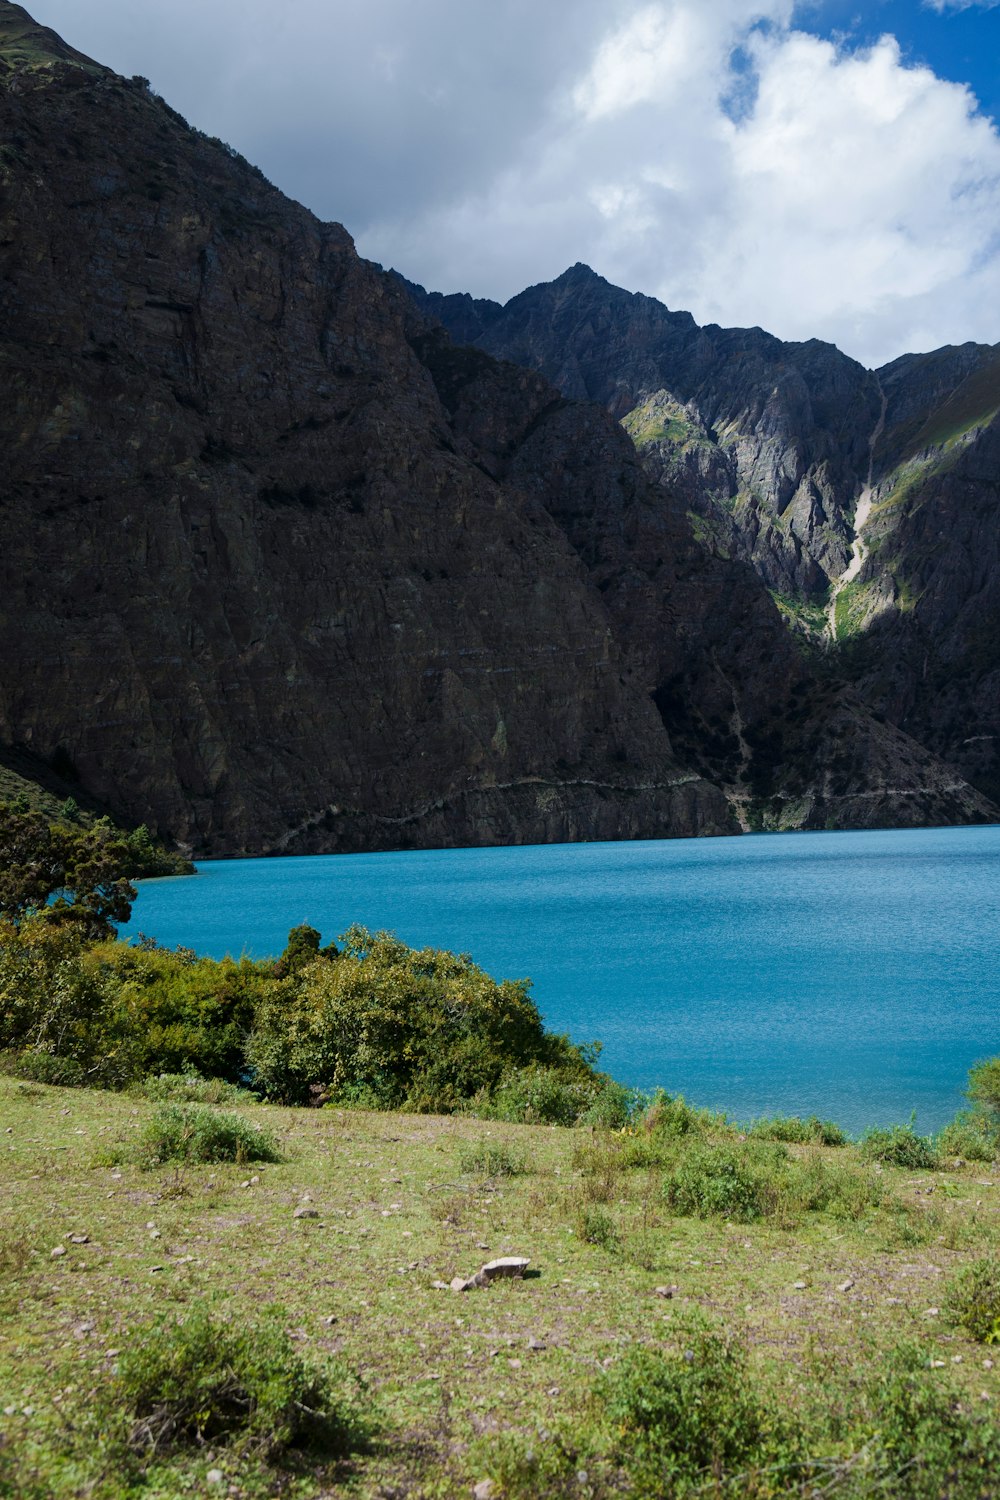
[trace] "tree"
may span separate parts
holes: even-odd
[[[128,921],[137,891],[121,873],[128,865],[129,849],[123,838],[106,819],[89,828],[49,824],[43,815],[0,803],[0,916],[16,928],[29,918],[73,928],[86,940],[97,940],[113,934],[115,924]]]

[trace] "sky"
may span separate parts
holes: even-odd
[[[28,0],[28,10],[72,44],[126,75],[139,73],[193,124],[233,144],[286,193],[350,230],[361,253],[436,291],[462,291],[503,300],[581,260],[618,285],[655,296],[703,322],[761,326],[786,339],[826,338],[869,366],[947,343],[1000,342],[1000,0],[445,0],[52,0]]]

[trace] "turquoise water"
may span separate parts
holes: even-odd
[[[353,921],[394,930],[407,943],[465,950],[496,977],[530,977],[547,1025],[580,1041],[603,1041],[602,1066],[627,1084],[665,1087],[742,1119],[773,1112],[820,1113],[853,1130],[916,1116],[919,1129],[938,1129],[963,1103],[961,1092],[971,1063],[1000,1051],[1000,827],[806,834],[210,862],[195,877],[143,882],[129,928],[206,954],[278,954],[291,926],[307,920],[329,940]]]

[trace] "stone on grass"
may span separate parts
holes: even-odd
[[[853,1278],[848,1278],[838,1286],[838,1291],[844,1293],[852,1289],[855,1284]]]
[[[521,1279],[530,1262],[529,1258],[509,1256],[498,1258],[483,1265],[478,1273],[469,1278],[455,1277],[450,1284],[453,1291],[464,1291],[489,1285],[494,1279],[511,1278]]]
[[[50,1258],[56,1259],[62,1257],[67,1253],[65,1247],[62,1245],[56,1245],[50,1252]]]
[[[495,1490],[494,1482],[488,1478],[479,1482],[474,1486],[473,1491],[474,1500],[491,1500]]]
[[[676,1285],[671,1285],[667,1286],[659,1286],[654,1289],[654,1295],[662,1299],[672,1299],[679,1289]]]
[[[302,1205],[295,1209],[293,1215],[293,1219],[319,1219],[319,1212],[314,1208]]]

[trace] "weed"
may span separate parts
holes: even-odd
[[[980,1343],[1000,1344],[1000,1259],[990,1256],[973,1262],[961,1270],[948,1284],[944,1300],[944,1310],[954,1324],[961,1327]]]
[[[779,1180],[786,1172],[787,1153],[782,1146],[749,1141],[742,1143],[694,1143],[664,1180],[664,1193],[668,1204],[676,1213],[706,1218],[717,1216],[740,1222],[748,1222],[773,1214],[779,1198]]]
[[[245,1120],[241,1115],[198,1105],[165,1105],[158,1109],[144,1129],[136,1146],[118,1154],[117,1159],[134,1159],[144,1170],[171,1162],[210,1163],[277,1162],[281,1160],[276,1142],[271,1133]]]
[[[796,1468],[802,1443],[795,1427],[775,1417],[751,1378],[745,1352],[740,1342],[700,1320],[680,1331],[681,1345],[669,1351],[633,1346],[611,1370],[596,1392],[609,1427],[617,1434],[617,1454],[638,1495],[657,1496],[692,1493],[705,1481],[710,1493],[749,1495],[762,1492],[753,1479],[756,1472],[768,1470],[771,1484]]]
[[[142,1080],[131,1086],[128,1091],[132,1096],[159,1103],[175,1101],[199,1103],[209,1105],[234,1104],[254,1104],[259,1102],[256,1094],[220,1079],[205,1079],[196,1073],[174,1074],[163,1073]]]
[[[516,1150],[505,1143],[486,1140],[462,1146],[459,1153],[459,1162],[462,1173],[479,1174],[486,1178],[522,1175],[528,1171],[528,1164],[523,1152]]]
[[[620,1235],[613,1219],[604,1209],[594,1206],[584,1205],[577,1216],[576,1226],[579,1237],[585,1242],[596,1246],[610,1253],[616,1252],[620,1247]]]
[[[916,1134],[912,1126],[896,1125],[888,1128],[874,1127],[863,1136],[859,1144],[859,1150],[863,1160],[916,1170],[936,1169],[939,1165],[939,1158],[930,1141]]]
[[[364,1442],[364,1426],[355,1410],[334,1391],[330,1372],[312,1366],[297,1350],[274,1316],[256,1326],[236,1328],[213,1319],[204,1308],[195,1306],[181,1323],[165,1317],[138,1334],[121,1357],[118,1374],[99,1402],[106,1424],[121,1431],[128,1449],[151,1458],[177,1446],[231,1443],[271,1460],[292,1446],[312,1446],[329,1453],[345,1453]]]
[[[937,1139],[937,1147],[942,1156],[957,1157],[970,1161],[991,1162],[1000,1154],[1000,1136],[985,1111],[961,1111],[942,1131]]]
[[[786,1117],[781,1115],[755,1121],[749,1129],[749,1134],[761,1139],[791,1144],[815,1144],[833,1147],[845,1145],[847,1137],[840,1127],[833,1122],[820,1120],[816,1115],[804,1120],[794,1116]]]

